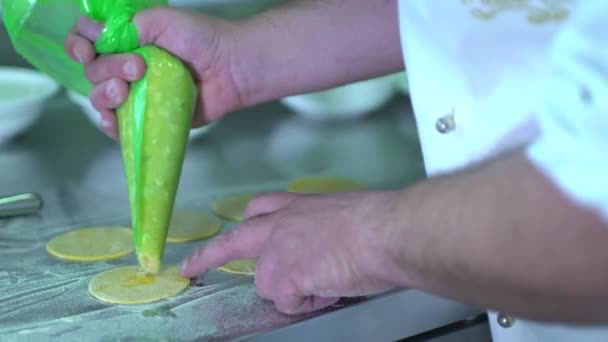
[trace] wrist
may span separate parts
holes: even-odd
[[[375,279],[396,287],[409,287],[413,285],[410,280],[411,274],[409,270],[408,259],[405,254],[408,243],[408,217],[403,190],[371,193],[373,201],[366,201],[363,208],[357,210],[365,214],[358,224],[363,230],[357,254],[362,252],[368,268],[365,272]]]
[[[385,257],[388,261],[388,268],[397,286],[408,287],[419,287],[422,283],[421,279],[423,274],[422,270],[425,264],[425,251],[431,248],[428,243],[428,238],[423,234],[425,230],[418,218],[420,212],[424,209],[419,206],[420,201],[414,193],[413,188],[408,187],[395,191],[386,206],[386,215],[390,215],[393,218],[387,222],[381,230],[385,244],[383,247]]]
[[[230,51],[230,70],[237,90],[239,95],[241,107],[247,107],[275,99],[279,96],[272,93],[273,87],[273,83],[268,81],[273,75],[263,72],[265,64],[269,62],[277,53],[268,48],[269,44],[265,43],[265,39],[271,39],[271,29],[262,28],[256,17],[247,20],[231,22],[229,27]]]
[[[230,103],[226,103],[227,108],[224,114],[246,107],[252,104],[246,95],[247,91],[245,72],[241,63],[243,58],[240,56],[247,56],[248,52],[243,49],[243,38],[240,33],[239,24],[236,22],[222,20],[217,26],[217,50],[215,58],[216,68],[211,70],[221,70],[222,73],[228,73],[225,78],[229,84],[224,84],[225,89],[232,89],[233,96]],[[216,75],[209,75],[211,79]]]

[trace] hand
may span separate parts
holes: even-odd
[[[239,90],[234,78],[231,54],[234,46],[231,37],[230,23],[200,15],[172,9],[164,9],[155,8],[138,13],[134,19],[137,26],[141,45],[153,44],[166,50],[178,57],[189,67],[199,88],[199,99],[193,122],[194,127],[217,119],[224,114],[241,106]],[[92,43],[97,39],[104,24],[96,23],[82,17],[66,40],[66,48],[71,58],[84,64],[87,79],[95,85],[90,94],[92,105],[100,112],[102,129],[113,138],[117,138],[117,125],[113,110],[126,100],[129,90],[128,82],[136,81],[144,75],[146,66],[142,58],[134,54],[122,54],[97,56]]]
[[[396,193],[386,192],[359,192],[317,196],[302,196],[285,193],[263,195],[252,200],[247,209],[245,216],[247,220],[238,227],[214,240],[194,253],[182,266],[182,276],[193,277],[231,261],[259,257],[255,278],[257,292],[263,298],[273,301],[278,310],[287,314],[296,314],[315,311],[335,303],[341,296],[359,296],[380,293],[397,286],[396,276],[399,272],[388,248],[391,236],[391,213],[395,213]]]

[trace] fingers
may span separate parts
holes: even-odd
[[[303,279],[309,279],[315,275],[304,275],[297,273],[296,268],[285,262],[285,254],[276,253],[276,249],[272,249],[272,245],[266,245],[263,255],[259,258],[256,269],[255,280],[256,292],[260,297],[273,302],[277,310],[288,315],[295,315],[317,311],[337,302],[339,297],[328,297],[314,296],[314,291],[305,289],[308,287]]]
[[[103,28],[103,24],[95,22],[83,16],[84,17],[80,17],[76,25],[76,29],[81,36],[87,39],[92,42],[96,41],[98,39],[101,32]]]
[[[292,193],[271,193],[258,196],[249,201],[249,203],[245,211],[244,216],[246,220],[254,217],[269,214],[283,209],[287,206],[294,200],[297,198],[297,195]]]
[[[103,27],[104,26],[83,17],[79,19],[74,31],[69,33],[65,43],[67,51],[71,58],[86,65],[85,72],[88,80],[94,84],[98,84],[113,78],[120,78],[130,82],[140,79],[145,74],[145,62],[139,55],[135,54],[106,55],[97,57],[93,43],[98,37]]]
[[[99,111],[104,110],[111,110],[117,107],[126,100],[129,92],[129,87],[126,82],[118,78],[113,78],[98,85],[90,92],[89,97],[93,107]]]
[[[120,54],[116,55],[103,55],[86,64],[85,71],[87,79],[95,85],[113,78],[119,78],[131,82],[138,80],[144,75],[146,67],[144,60],[138,54]]]
[[[317,311],[327,307],[335,304],[339,301],[340,297],[328,297],[310,296],[312,297],[307,297],[307,299],[299,309],[300,309],[298,313],[307,313]]]
[[[100,127],[103,132],[110,137],[115,140],[119,140],[118,127],[116,117],[113,111],[109,110],[101,110],[100,113],[101,118],[100,123]]]
[[[65,43],[65,47],[67,52],[71,59],[81,63],[89,63],[95,59],[96,53],[92,43],[85,38],[73,32],[68,34]]]
[[[277,309],[279,312],[289,315],[295,315],[313,312],[320,310],[336,303],[340,298],[327,298],[315,296],[303,297],[292,295],[288,295],[277,298],[274,302]]]
[[[288,295],[277,296],[273,300],[275,306],[278,311],[285,314],[290,315],[295,315],[301,312],[300,309],[304,304],[306,297],[301,297],[294,294],[286,294]]]
[[[247,221],[231,231],[213,240],[190,256],[182,265],[181,270],[181,275],[185,277],[191,278],[215,268],[223,265],[233,260],[238,260],[254,258],[260,255],[262,247],[270,235],[274,226],[272,217],[262,217]]]
[[[195,128],[201,127],[209,123],[209,119],[207,121],[204,115],[200,115],[200,113],[204,113],[204,105],[203,101],[202,96],[197,96],[197,101],[192,122],[192,127]],[[198,95],[202,93],[201,89],[199,84],[197,91]]]
[[[92,42],[97,40],[104,25],[91,21],[85,17],[81,17],[73,31],[69,33],[65,43],[67,52],[71,58],[85,64],[85,73],[89,81],[96,85],[89,95],[92,106],[101,113],[100,127],[104,133],[114,139],[118,140],[118,133],[116,121],[113,110],[125,101],[128,95],[129,89],[128,83],[140,79],[145,74],[145,63],[141,57],[135,54],[129,54],[97,56]]]
[[[92,21],[84,17],[81,17],[73,31],[68,34],[65,42],[65,46],[69,56],[74,60],[83,63],[88,63],[94,60],[96,53],[92,42],[94,42],[98,37],[103,27],[103,25]]]
[[[273,267],[268,267],[268,263],[258,263],[258,265],[266,266],[262,269],[258,268],[255,279],[256,291],[260,297],[272,301],[279,312],[289,315],[293,315],[314,312],[336,303],[340,299],[337,297],[331,297],[309,296],[302,293],[297,288],[294,283],[285,280],[284,275],[277,279],[277,275]],[[269,260],[260,260],[263,261],[271,261]]]
[[[94,108],[98,110],[100,114],[100,129],[108,136],[115,140],[119,140],[119,136],[117,120],[113,110],[126,100],[129,91],[129,87],[125,81],[116,78],[105,82],[95,87],[89,95],[90,100]]]

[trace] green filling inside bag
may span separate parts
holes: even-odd
[[[117,111],[124,162],[130,198],[135,245],[140,266],[147,272],[156,273],[160,267],[167,234],[180,177],[191,124],[196,102],[196,88],[189,72],[180,61],[163,50],[152,46],[147,46],[134,50],[145,59],[148,66],[146,77],[132,85],[129,98]]]

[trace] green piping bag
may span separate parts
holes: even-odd
[[[179,59],[164,50],[154,46],[139,46],[137,28],[132,19],[139,11],[155,6],[168,6],[168,0],[2,0],[5,23],[15,49],[35,67],[55,79],[67,88],[86,95],[92,86],[86,79],[81,65],[70,60],[64,50],[65,37],[80,15],[85,15],[96,21],[104,23],[104,28],[95,44],[96,51],[101,54],[130,52],[140,54],[147,64],[146,73],[142,79],[132,83],[128,99],[117,111],[120,139],[128,189],[137,258],[142,271],[154,274],[158,272],[162,264],[167,232],[177,192],[197,95],[196,86],[188,70]]]

